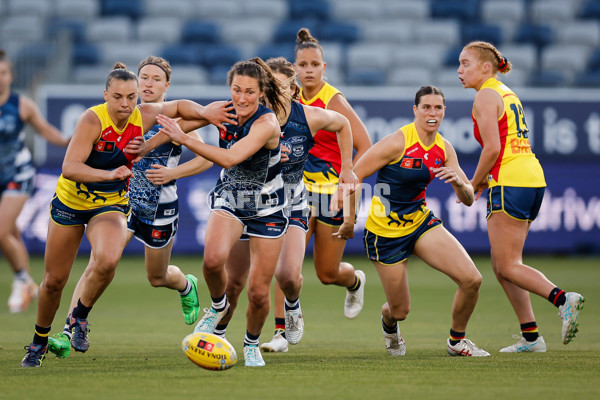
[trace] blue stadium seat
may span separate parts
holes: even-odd
[[[188,20],[182,28],[181,39],[182,43],[216,43],[220,41],[219,28],[216,24],[200,20]]]
[[[257,49],[256,56],[260,57],[261,59],[266,60],[269,58],[280,57],[284,57],[292,63],[295,58],[295,44],[268,44],[263,46],[262,46]]]
[[[590,57],[587,68],[589,72],[590,71],[600,72],[600,48],[594,51]]]
[[[449,49],[444,57],[443,61],[443,65],[449,67],[454,67],[458,68],[459,62],[459,56],[462,51],[463,47],[462,44],[461,46],[457,46],[450,49]]]
[[[387,79],[387,73],[385,69],[372,67],[368,68],[356,68],[349,70],[346,76],[346,84],[350,85],[359,86],[381,86],[385,84]]]
[[[531,74],[528,84],[535,87],[563,87],[567,85],[567,79],[564,73],[557,71],[545,71],[536,71]]]
[[[83,21],[78,19],[64,18],[52,18],[48,20],[47,31],[47,35],[50,39],[54,39],[58,37],[62,32],[68,32],[70,35],[74,43],[81,43],[85,42],[85,25]]]
[[[327,21],[331,19],[331,11],[329,3],[323,0],[303,0],[301,1],[290,1],[289,18],[290,20],[309,19],[307,18],[316,19],[322,21]]]
[[[514,41],[518,43],[532,43],[538,46],[542,47],[552,43],[554,39],[553,31],[551,27],[546,25],[541,25],[527,24],[519,27],[516,34],[515,33]]]
[[[217,85],[227,85],[227,74],[231,67],[232,66],[217,66],[210,69],[208,78],[210,84]]]
[[[100,10],[101,15],[106,16],[126,16],[133,20],[136,20],[141,17],[144,13],[144,2],[141,0],[129,0],[125,1],[121,0],[102,0]]]
[[[587,71],[577,75],[574,82],[574,86],[584,88],[600,88],[600,71]]]
[[[87,43],[83,42],[81,43],[76,43],[72,48],[71,61],[74,66],[91,65],[97,65],[100,61],[100,52],[97,46]]]
[[[491,43],[495,46],[498,46],[502,44],[502,30],[499,26],[491,24],[465,24],[462,29],[462,40],[464,44],[468,43],[472,41],[479,40],[486,41]]]
[[[287,44],[291,43],[295,43],[297,36],[298,31],[302,28],[305,27],[309,29],[312,35],[316,35],[316,31],[318,26],[318,21],[311,19],[306,20],[292,21],[283,21],[275,28],[272,39],[273,43],[283,43]]]
[[[327,41],[343,43],[353,43],[359,40],[360,33],[358,27],[354,24],[339,22],[329,22],[321,26],[320,26],[316,33],[317,37],[320,41]]]
[[[240,51],[236,46],[219,44],[217,45],[207,45],[203,47],[199,58],[200,64],[208,68],[213,67],[230,67],[236,62],[241,60],[242,56]]]
[[[600,0],[590,0],[581,6],[579,13],[579,17],[585,19],[600,19]]]
[[[15,85],[23,87],[29,84],[35,75],[43,71],[50,60],[54,57],[55,49],[51,43],[39,42],[34,44],[28,45],[20,49],[14,61],[14,70],[19,72],[15,80]]]
[[[160,55],[174,65],[198,65],[202,56],[202,47],[196,44],[178,44],[176,45],[169,45],[163,48]]]
[[[433,0],[430,4],[430,15],[434,18],[454,18],[466,22],[475,22],[479,21],[479,1],[475,0]]]

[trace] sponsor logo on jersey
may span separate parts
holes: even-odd
[[[404,158],[401,162],[400,166],[403,168],[410,169],[421,169],[423,161],[419,158]]]
[[[95,146],[96,151],[101,152],[107,153],[111,153],[114,152],[115,146],[115,142],[113,142],[99,141]]]

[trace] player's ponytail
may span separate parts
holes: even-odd
[[[480,60],[490,62],[495,72],[499,72],[505,74],[509,72],[512,68],[512,64],[490,43],[482,41],[474,41],[467,44],[462,50],[474,50]]]
[[[323,58],[323,50],[321,46],[316,38],[312,36],[308,28],[303,27],[298,31],[297,35],[295,51],[295,55],[297,55],[298,51],[309,48],[313,48],[319,50]]]
[[[107,75],[106,84],[106,90],[112,82],[112,80],[116,79],[124,81],[134,80],[137,84],[138,80],[136,75],[131,71],[127,70],[127,68],[125,64],[121,62],[116,62],[113,67],[113,70]]]

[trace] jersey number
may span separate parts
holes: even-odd
[[[515,116],[515,120],[517,131],[517,136],[519,137],[528,138],[528,130],[522,106],[519,103],[518,105],[513,103],[514,104],[510,104],[510,109],[514,112]]]

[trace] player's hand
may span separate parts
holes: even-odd
[[[168,183],[175,179],[173,169],[167,167],[159,164],[151,164],[152,169],[145,170],[146,177],[152,184],[157,185],[163,185]]]
[[[332,236],[342,240],[352,239],[354,236],[354,225],[352,222],[348,221],[344,221],[342,225],[340,227],[337,232],[333,233]]]
[[[285,145],[281,145],[280,147],[281,155],[281,162],[285,162],[289,161],[289,154],[291,150],[287,147]]]
[[[338,188],[331,198],[329,207],[329,211],[333,213],[334,215],[338,213],[339,211],[343,209],[344,193],[342,189]]]
[[[436,175],[434,176],[447,183],[451,183],[456,185],[456,187],[463,187],[464,183],[453,168],[449,167],[441,167],[439,168],[434,168],[433,171]]]
[[[475,199],[473,200],[477,201],[481,196],[484,191],[488,188],[488,184],[486,180],[483,180],[483,181],[476,185],[474,181],[470,181],[474,189],[475,195]]]
[[[233,104],[231,100],[225,101],[216,101],[207,105],[204,107],[203,116],[206,120],[220,129],[227,129],[223,124],[228,123],[232,125],[237,125],[237,114],[230,112],[234,110]]]
[[[181,129],[178,123],[173,119],[165,116],[160,113],[157,117],[157,123],[163,127],[158,131],[165,134],[173,141],[179,143],[183,143],[186,137],[185,133]]]
[[[146,148],[146,143],[143,136],[138,136],[130,140],[123,150],[124,153],[133,154],[138,156],[133,160],[134,163],[139,161],[146,155],[148,151]]]
[[[132,171],[128,168],[125,166],[121,166],[109,172],[109,179],[106,179],[109,181],[124,180],[132,176]]]
[[[354,193],[359,183],[359,180],[351,168],[347,170],[342,170],[339,176],[339,186],[342,191],[347,192],[348,195]]]

